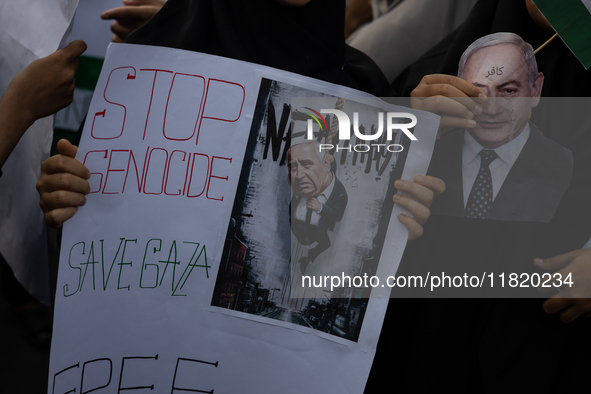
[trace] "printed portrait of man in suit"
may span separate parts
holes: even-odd
[[[573,160],[571,151],[544,136],[530,121],[532,111],[539,103],[544,80],[544,74],[539,72],[532,46],[513,33],[496,33],[481,38],[473,43],[461,57],[458,76],[476,86],[486,94],[488,100],[480,104],[482,111],[474,114],[475,127],[450,133],[437,141],[428,174],[445,180],[446,192],[434,200],[431,213],[479,219],[548,222],[554,215],[562,197],[568,187],[572,176]]]
[[[291,147],[287,153],[288,169],[289,173],[288,177],[293,193],[291,201],[291,224],[292,232],[300,243],[304,245],[317,244],[308,250],[308,254],[299,259],[300,271],[304,273],[308,265],[313,262],[319,255],[330,247],[331,243],[328,232],[333,230],[336,223],[342,220],[348,201],[347,192],[330,167],[335,158],[327,153],[319,151],[319,142],[304,142]]]

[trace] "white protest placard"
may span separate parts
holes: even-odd
[[[91,191],[86,205],[65,225],[62,240],[48,393],[91,392],[117,393],[123,391],[238,393],[362,392],[371,367],[388,299],[366,299],[360,317],[361,305],[344,306],[326,296],[329,301],[291,298],[285,276],[281,285],[274,285],[269,268],[280,258],[263,257],[268,245],[256,245],[257,232],[233,220],[233,216],[268,219],[267,212],[236,211],[235,201],[252,201],[241,195],[252,182],[253,167],[266,167],[280,178],[281,186],[276,186],[270,176],[261,188],[258,207],[287,183],[287,166],[278,167],[290,137],[273,139],[274,146],[264,153],[265,133],[277,113],[277,126],[284,130],[289,114],[287,96],[333,97],[390,109],[387,104],[360,92],[254,64],[168,48],[111,44],[89,111],[77,158],[89,168]],[[426,171],[438,123],[437,116],[415,112],[420,120],[414,130],[420,143],[413,143],[405,159],[402,178]],[[402,224],[393,220],[384,247],[389,261],[399,260],[406,241]],[[280,218],[290,211],[288,205],[273,204]],[[319,316],[313,309],[323,309],[331,318]],[[291,274],[288,257],[282,270]],[[289,232],[286,240],[279,237],[268,242],[289,242]],[[338,173],[346,186],[345,172]]]

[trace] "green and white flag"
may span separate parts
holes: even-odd
[[[587,70],[591,67],[591,0],[533,0],[534,3],[562,39]]]

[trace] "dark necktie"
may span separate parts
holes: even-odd
[[[466,216],[469,218],[475,218],[484,219],[492,204],[493,198],[492,178],[489,166],[498,156],[493,150],[487,150],[483,149],[479,153],[481,164],[479,171],[469,196],[466,206]]]
[[[312,213],[312,209],[308,208],[307,208],[305,220],[306,224],[310,224],[311,223]]]

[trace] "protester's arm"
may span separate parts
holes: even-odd
[[[571,322],[580,316],[591,317],[591,249],[583,249],[544,259],[534,258],[534,263],[540,268],[558,273],[564,282],[569,274],[573,285],[565,284],[560,287],[560,292],[544,302],[543,307],[544,311],[549,314],[559,313],[560,318],[563,322],[567,323]],[[558,284],[557,279],[553,276],[549,283],[553,286],[549,288],[539,287],[538,289],[542,292],[555,291],[554,284]]]
[[[28,110],[21,109],[17,101],[15,96],[18,96],[17,92],[13,92],[10,86],[0,100],[0,168],[3,166],[20,139],[25,132],[33,123],[35,119]]]
[[[101,14],[101,18],[107,20],[115,19],[111,25],[111,29],[114,34],[112,38],[112,42],[124,42],[128,35],[132,32],[145,24],[161,9],[165,2],[161,0],[123,0],[124,6],[111,9],[106,11]]]
[[[79,161],[74,158],[78,148],[63,138],[57,145],[59,154],[51,157],[42,164],[41,175],[36,187],[40,196],[40,205],[43,211],[46,222],[51,226],[57,228],[74,215],[78,206],[83,206],[86,202],[86,195],[91,190],[88,180],[90,176],[89,170]]]
[[[448,75],[438,74],[424,76],[418,86],[411,92],[411,104],[413,108],[427,111],[441,115],[440,131],[440,135],[454,128],[472,128],[476,126],[474,116],[482,113],[482,107],[479,105],[487,100],[486,95],[479,89],[470,83],[460,78]]]
[[[51,115],[70,104],[73,98],[75,72],[78,67],[78,58],[86,49],[86,45],[81,39],[71,43],[65,48],[46,57],[33,62],[14,77],[0,101],[0,167],[3,165],[18,142],[27,129],[38,119]]]
[[[409,232],[408,240],[413,240],[419,237],[423,234],[423,229],[422,225],[427,221],[430,215],[430,207],[435,197],[445,191],[445,184],[443,180],[430,176],[425,176],[419,175],[415,177],[414,182],[402,180],[396,180],[395,185],[399,192],[407,193],[410,197],[398,193],[393,196],[393,201],[406,209],[411,213],[412,217],[401,213],[398,218],[407,228]]]

